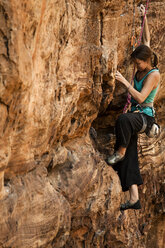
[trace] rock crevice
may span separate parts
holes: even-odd
[[[132,31],[133,0],[127,1],[106,0],[102,1],[94,0],[48,0],[38,0],[8,1],[0,0],[0,114],[1,118],[0,129],[0,247],[29,247],[59,247],[74,247],[78,248],[87,247],[110,247],[121,248],[128,247],[144,247],[163,248],[165,224],[164,215],[165,210],[164,193],[165,189],[164,178],[165,173],[164,138],[164,70],[164,31],[163,27],[165,6],[164,0],[151,2],[149,7],[148,20],[152,39],[151,46],[160,58],[161,82],[155,105],[158,116],[158,121],[162,128],[161,136],[156,140],[150,140],[143,135],[140,136],[139,151],[139,161],[144,183],[140,188],[140,196],[143,207],[142,211],[136,213],[130,210],[125,213],[119,211],[119,204],[128,198],[127,194],[122,193],[118,176],[112,168],[107,166],[105,159],[107,155],[112,152],[115,140],[114,131],[115,120],[122,111],[126,98],[126,89],[116,82],[113,76],[117,69],[130,80],[132,72],[132,66],[129,60],[129,55],[132,50],[130,43]],[[140,31],[140,19],[137,9],[135,20],[137,38]],[[136,6],[141,1],[135,0]]]

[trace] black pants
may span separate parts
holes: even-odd
[[[115,130],[116,134],[116,142],[115,149],[118,149],[119,146],[128,147],[131,137],[132,136],[136,134],[142,129],[143,125],[143,121],[140,113],[128,113],[124,114],[121,114],[118,118],[116,122]]]
[[[116,129],[116,138],[115,151],[116,149],[117,151],[120,146],[127,148],[124,160],[115,165],[114,168],[118,173],[121,182],[122,190],[125,191],[129,190],[129,187],[134,184],[140,185],[143,183],[139,168],[138,156],[137,145],[138,133],[142,128],[143,125],[143,121],[140,113],[127,113],[125,114],[120,115],[116,122],[115,131]],[[151,124],[155,121],[153,117],[146,116],[147,118],[147,128],[149,128]]]

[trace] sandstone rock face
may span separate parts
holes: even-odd
[[[160,89],[156,99],[156,108],[162,131],[161,135],[157,140],[141,135],[139,142],[139,160],[144,183],[140,188],[140,196],[143,208],[139,213],[132,210],[122,213],[118,210],[120,203],[127,198],[127,194],[122,193],[119,178],[115,171],[107,165],[104,160],[107,154],[113,152],[114,136],[113,129],[116,118],[122,110],[126,97],[126,90],[114,81],[114,74],[117,68],[130,80],[132,72],[129,56],[132,50],[130,43],[132,33],[133,13],[133,0],[86,0],[24,0],[20,1],[12,0],[0,0],[0,114],[1,118],[0,127],[0,247],[24,248],[35,247],[57,248],[108,247],[122,248],[127,247],[142,247],[163,248],[165,241],[165,166],[165,119],[164,115],[165,101],[164,81],[165,77],[164,50],[164,25],[165,0],[160,1],[156,0],[150,1],[148,19],[151,36],[151,46],[160,58],[160,67],[161,76]],[[140,19],[136,8],[136,36],[140,31]],[[136,5],[142,1],[135,0]]]

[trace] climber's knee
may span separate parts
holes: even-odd
[[[118,123],[124,123],[128,121],[128,117],[127,114],[122,114],[118,117],[117,122]]]

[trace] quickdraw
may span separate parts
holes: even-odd
[[[137,40],[134,34],[131,39],[131,46],[133,47],[133,51],[136,47],[137,45]]]

